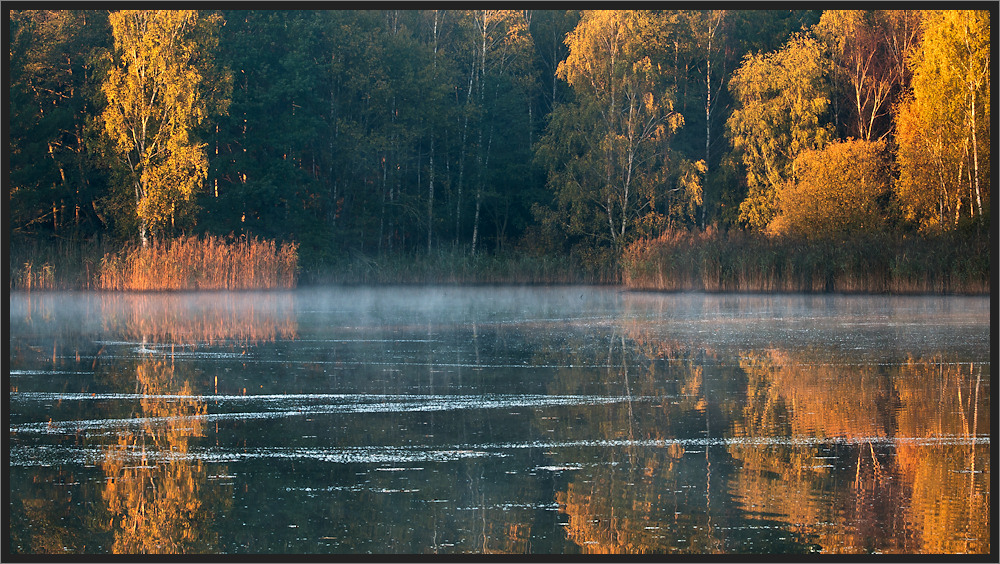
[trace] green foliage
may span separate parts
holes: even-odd
[[[748,55],[731,79],[729,87],[739,103],[727,122],[730,137],[735,148],[741,150],[746,170],[749,193],[740,207],[740,220],[755,229],[764,229],[777,211],[775,199],[776,190],[790,177],[792,162],[801,151],[821,148],[832,138],[833,128],[823,120],[830,104],[830,88],[826,80],[827,64],[823,58],[819,43],[808,35],[796,34],[778,52]]]
[[[302,283],[307,284],[534,284],[539,285],[562,284],[602,284],[618,282],[613,278],[607,278],[611,274],[591,267],[570,256],[505,251],[491,254],[479,253],[472,255],[459,248],[437,248],[431,253],[398,253],[369,256],[358,253],[338,260],[335,268],[304,273]]]
[[[534,88],[530,45],[521,13],[469,11],[354,11],[302,12],[233,11],[225,13],[228,23],[220,37],[220,48],[236,76],[232,107],[214,139],[220,154],[213,161],[213,190],[201,198],[203,229],[218,233],[235,232],[300,241],[304,266],[336,265],[343,256],[353,253],[380,254],[450,243],[471,246],[474,233],[480,247],[488,240],[496,248],[519,235],[531,217],[528,210],[540,187],[531,160],[533,124],[528,111]],[[487,22],[484,48],[481,22]]]
[[[97,171],[101,165],[101,157],[94,144],[98,132],[95,123],[102,66],[100,55],[111,45],[106,13],[74,10],[15,10],[10,12],[9,45],[9,174],[5,183],[10,206],[7,221],[8,234],[29,233],[67,237],[89,236],[102,230],[104,219],[96,202],[106,186]]]

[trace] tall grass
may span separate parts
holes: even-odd
[[[774,238],[742,232],[721,233],[710,229],[701,232],[671,231],[656,239],[638,241],[625,250],[623,261],[623,283],[630,288],[661,290],[700,290],[714,292],[835,292],[858,293],[938,293],[983,294],[990,290],[990,260],[988,242],[969,233],[953,232],[921,237],[882,233],[861,235],[835,240],[809,240],[790,238]]]
[[[97,289],[96,278],[100,268],[101,257],[111,249],[110,244],[105,239],[97,238],[88,240],[60,239],[53,241],[22,236],[17,236],[10,241],[9,265],[9,290],[37,290]]]
[[[146,247],[129,247],[119,252],[105,254],[100,265],[97,287],[106,290],[173,290],[294,288],[297,280],[297,244],[285,243],[279,247],[272,241],[244,237],[231,241],[210,235],[202,239],[191,236],[153,244]]]
[[[552,256],[527,253],[469,254],[467,249],[444,247],[429,254],[423,253],[409,254],[401,253],[374,257],[360,254],[344,258],[332,265],[304,274],[302,283],[315,284],[507,284],[532,285],[575,284],[605,284],[611,281],[606,272],[583,268],[570,256]]]

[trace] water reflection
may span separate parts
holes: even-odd
[[[109,525],[115,534],[111,552],[118,554],[177,554],[214,552],[218,538],[214,525],[217,513],[225,508],[217,503],[221,499],[203,500],[207,472],[201,460],[187,456],[191,438],[204,436],[203,417],[207,411],[206,404],[195,399],[189,382],[168,361],[147,357],[135,367],[136,393],[141,394],[140,409],[135,416],[144,422],[138,430],[119,429],[117,443],[107,446],[100,466],[106,476],[106,484],[102,495],[111,516]]]
[[[745,408],[732,425],[733,436],[751,439],[785,436],[817,439],[810,446],[760,445],[753,441],[735,442],[727,449],[741,469],[730,481],[729,488],[747,517],[763,521],[789,523],[791,531],[809,538],[827,552],[953,553],[989,551],[988,475],[989,447],[977,447],[974,437],[990,435],[986,419],[978,420],[980,410],[988,411],[988,401],[978,396],[983,390],[980,376],[983,367],[946,362],[941,356],[874,367],[830,362],[829,350],[797,353],[772,349],[755,353],[743,352],[740,365],[748,377]],[[964,444],[934,445],[934,439],[954,439]],[[967,473],[968,480],[954,480]],[[835,446],[844,439],[847,446]]]
[[[296,338],[297,332],[294,292],[87,293],[80,295],[54,292],[37,294],[10,295],[10,324],[12,335],[26,336],[43,334],[54,337],[103,334],[105,339],[121,339],[152,343],[195,344],[214,344],[220,341],[231,341],[244,344]]]
[[[85,295],[84,299],[11,301],[11,552],[225,553],[260,552],[703,554],[730,553],[982,553],[990,551],[990,364],[976,347],[987,338],[989,323],[952,302],[850,300],[792,297],[651,297],[574,291],[530,304],[520,292],[495,298],[473,293],[466,302],[437,291],[434,305],[406,305],[406,295],[339,293]],[[946,330],[919,326],[930,317],[949,325]]]
[[[727,372],[716,351],[658,337],[658,326],[628,321],[608,349],[602,381],[610,389],[654,400],[634,411],[632,404],[604,406],[600,418],[566,417],[581,429],[569,429],[566,434],[624,440],[624,446],[592,470],[576,472],[566,488],[555,493],[561,511],[568,516],[567,536],[586,553],[692,553],[784,551],[817,551],[831,553],[980,553],[989,551],[989,386],[983,383],[984,364],[958,363],[942,355],[873,365],[849,362],[834,348],[741,350],[737,356],[738,369]],[[578,386],[570,373],[556,378],[554,392],[571,393]],[[763,541],[753,532],[741,539],[734,531],[773,531],[773,537]],[[586,460],[584,453],[563,454],[561,460]]]
[[[38,467],[30,479],[25,479],[12,472],[10,485],[12,498],[19,501],[10,504],[10,551],[17,553],[40,554],[71,554],[99,550],[95,545],[100,542],[93,533],[106,526],[106,521],[97,516],[99,511],[79,511],[80,500],[101,498],[96,488],[86,483],[86,472],[79,469]]]
[[[713,477],[708,445],[696,443],[705,437],[698,431],[708,428],[708,395],[704,385],[704,361],[713,353],[675,341],[658,339],[648,333],[649,324],[629,322],[609,337],[605,352],[592,362],[606,366],[601,377],[606,393],[623,395],[630,401],[604,406],[599,414],[580,408],[580,413],[566,415],[567,422],[577,427],[568,434],[622,445],[592,467],[575,471],[565,490],[555,492],[560,511],[568,517],[566,536],[586,554],[719,553],[723,545],[712,522],[711,503]],[[579,385],[572,371],[566,371],[549,392],[572,393]],[[587,454],[580,452],[561,457],[567,460],[587,460]],[[568,454],[568,449],[561,449],[559,455]]]
[[[140,339],[144,342],[184,344],[202,343],[212,345],[219,341],[233,341],[244,344],[296,338],[297,327],[294,317],[293,293],[252,293],[242,294],[226,293],[167,296],[152,294],[123,295],[119,294],[106,294],[101,296],[101,315],[106,331],[118,333],[123,339]]]

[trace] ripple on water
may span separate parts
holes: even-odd
[[[423,445],[401,447],[391,446],[291,448],[285,447],[263,447],[237,450],[219,447],[205,448],[192,448],[186,452],[146,450],[126,451],[117,455],[156,462],[167,462],[181,460],[195,460],[214,463],[234,463],[258,460],[307,460],[341,464],[360,463],[388,465],[373,470],[385,472],[419,471],[424,467],[399,466],[408,463],[437,462],[452,462],[468,458],[507,457],[518,451],[538,449],[575,448],[668,448],[674,444],[687,447],[708,446],[746,447],[771,446],[807,447],[837,445],[909,445],[925,447],[960,445],[990,445],[990,437],[941,436],[937,437],[872,437],[847,438],[811,437],[719,438],[701,438],[666,440],[591,440],[453,445],[447,447]],[[100,462],[106,454],[106,446],[72,447],[57,445],[38,445],[34,446],[15,446],[9,450],[11,466],[74,464],[92,465]],[[532,471],[562,472],[583,470],[586,465],[577,463],[536,466]]]

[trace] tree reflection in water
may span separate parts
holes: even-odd
[[[942,357],[909,358],[900,363],[854,364],[838,361],[837,351],[820,348],[801,350],[772,349],[740,351],[734,373],[720,377],[719,352],[657,337],[640,323],[625,324],[628,339],[617,341],[607,355],[606,393],[663,399],[640,417],[626,403],[604,405],[602,420],[568,434],[624,442],[618,458],[576,473],[564,489],[555,493],[561,511],[568,516],[567,537],[587,553],[694,553],[783,551],[793,546],[830,553],[981,553],[990,551],[989,512],[990,445],[976,442],[976,437],[989,437],[989,385],[983,383],[983,365],[959,364]],[[557,393],[574,393],[572,373],[556,378]],[[697,441],[697,425],[705,427],[704,437],[722,439],[725,447]],[[756,531],[780,531],[768,540],[751,539]],[[563,459],[582,460],[587,455],[560,450]],[[782,537],[795,545],[775,546]],[[663,441],[649,448],[650,439]]]
[[[644,308],[616,317],[588,318],[569,328],[561,320],[488,324],[464,328],[370,331],[317,329],[315,320],[297,320],[290,294],[267,296],[99,296],[87,307],[105,322],[94,342],[75,337],[72,324],[50,331],[60,337],[58,356],[43,327],[59,310],[43,298],[31,301],[23,334],[44,336],[11,344],[16,369],[53,371],[19,378],[22,435],[12,436],[40,468],[17,467],[12,481],[11,544],[19,552],[197,553],[251,551],[706,554],[802,552],[981,553],[990,552],[990,366],[980,354],[942,344],[939,355],[907,356],[906,342],[878,328],[898,349],[852,353],[835,330],[821,327],[823,339],[789,339],[780,331],[752,338],[728,329],[745,319],[706,307],[691,319],[651,319]],[[320,392],[314,404],[321,416],[291,417],[205,425],[210,395],[236,400],[218,408],[220,416],[261,407],[239,396],[245,380],[272,386],[261,395]],[[302,447],[307,454],[402,453],[427,459],[393,462],[248,458],[232,463],[247,480],[237,488],[217,479],[230,471],[218,460],[199,458],[205,447],[240,456],[249,444],[281,454]],[[73,400],[32,399],[29,383],[48,393],[49,381],[71,382]],[[72,428],[38,431],[46,416],[62,422],[100,420],[104,433]],[[473,405],[477,393],[522,401],[509,408]],[[356,412],[330,392],[375,398]],[[73,464],[58,466],[45,458],[50,449],[66,451]],[[458,448],[484,452],[455,460],[434,458]],[[534,404],[537,395],[570,400]],[[433,400],[425,411],[418,403],[423,394]],[[216,385],[215,375],[240,374]],[[394,398],[381,407],[379,394]]]
[[[188,381],[182,379],[170,362],[149,357],[142,360],[135,368],[138,393],[142,394],[141,411],[135,415],[140,424],[135,428],[121,429],[116,443],[107,447],[101,467],[107,478],[103,496],[111,516],[109,524],[114,533],[113,554],[175,554],[212,552],[217,544],[217,536],[212,527],[221,500],[214,499],[207,503],[203,499],[207,475],[201,460],[189,456],[190,438],[204,436],[205,404],[194,397]]]
[[[742,417],[733,422],[733,435],[751,440],[733,443],[728,450],[741,469],[730,480],[729,488],[748,518],[785,523],[790,530],[811,539],[825,552],[947,553],[989,552],[989,446],[976,446],[972,422],[987,404],[978,394],[971,366],[951,363],[941,358],[910,359],[898,365],[860,366],[830,362],[829,351],[790,352],[773,349],[742,354],[741,365],[748,377],[746,405]],[[805,445],[767,444],[752,440],[775,437],[809,438]],[[988,436],[989,430],[977,420],[978,434]],[[927,443],[941,438],[945,444]],[[947,444],[953,438],[963,444]],[[968,479],[955,479],[968,472]]]
[[[112,552],[130,554],[158,553],[175,554],[216,552],[219,536],[214,530],[216,516],[230,507],[232,496],[216,484],[207,487],[208,476],[201,460],[189,454],[190,440],[203,436],[207,405],[198,399],[191,385],[191,374],[181,375],[191,365],[173,363],[173,347],[228,342],[244,347],[262,342],[296,338],[296,330],[291,293],[268,293],[253,295],[225,293],[221,297],[200,295],[179,300],[164,295],[110,295],[101,303],[105,325],[119,332],[124,339],[140,339],[145,343],[168,343],[173,346],[164,355],[145,353],[135,367],[135,393],[141,394],[140,411],[133,415],[140,425],[121,430],[116,443],[107,447],[101,466],[108,479],[102,494],[110,513],[109,527],[115,532]],[[127,369],[115,376],[113,369],[107,380],[118,380],[119,387],[127,385]]]
[[[559,510],[568,516],[566,534],[585,554],[693,553],[709,554],[722,552],[723,542],[713,524],[710,498],[719,493],[712,491],[712,469],[708,447],[699,446],[689,453],[680,438],[687,438],[693,420],[707,426],[709,398],[703,384],[705,351],[675,342],[650,339],[633,325],[610,337],[606,358],[591,361],[606,366],[604,394],[626,397],[626,402],[602,406],[603,414],[593,425],[580,429],[580,436],[600,440],[616,440],[625,445],[588,472],[578,472],[565,490],[555,492]],[[573,393],[575,375],[568,371],[563,379],[558,379],[559,393]],[[663,441],[664,448],[644,446],[650,441]],[[585,413],[568,419],[586,423]],[[581,452],[569,459],[587,459]],[[657,398],[653,406],[648,405],[649,398]]]

